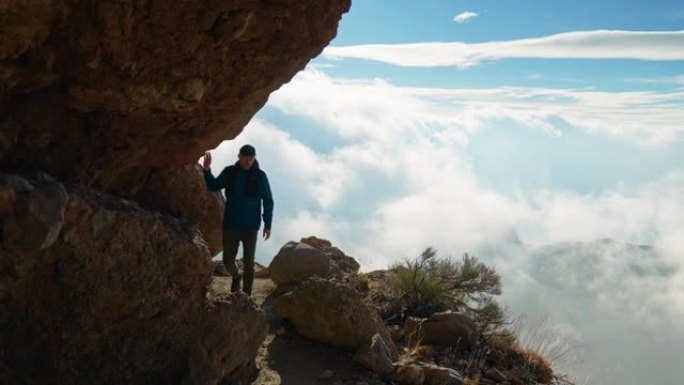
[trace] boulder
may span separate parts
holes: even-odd
[[[418,361],[411,359],[404,359],[394,364],[395,370],[394,379],[397,383],[405,385],[421,384],[428,385],[463,385],[463,379],[460,373],[453,369],[439,366],[434,364]]]
[[[291,241],[285,244],[274,258],[269,266],[269,272],[272,280],[278,285],[299,283],[310,277],[316,276],[326,278],[333,278],[350,283],[355,281],[360,265],[352,257],[348,256],[337,248],[332,246],[329,241],[311,236],[313,237],[303,238],[299,243]]]
[[[477,326],[471,317],[465,313],[446,311],[447,312],[436,313],[427,319],[409,318],[404,325],[403,333],[409,344],[417,344],[451,346],[457,346],[465,348],[469,348],[477,342],[478,334]]]
[[[0,223],[4,229],[0,254],[0,372],[12,373],[11,377],[0,377],[4,383],[178,383],[185,377],[195,384],[216,384],[223,377],[247,378],[257,350],[265,335],[266,317],[250,299],[238,297],[207,298],[205,294],[211,278],[210,253],[197,228],[186,221],[142,208],[134,202],[88,190],[72,191],[49,179],[14,175],[14,180],[23,179],[22,183],[3,184],[1,188],[14,190],[18,209],[10,216],[0,216]],[[246,378],[232,383],[248,384]],[[221,344],[212,345],[212,340],[220,340]],[[8,224],[18,230],[7,231]],[[36,240],[31,244],[22,244],[28,240]],[[54,202],[42,207],[42,202]]]
[[[259,264],[255,264],[255,273],[254,277],[263,279],[270,278],[270,273],[268,268],[264,266]]]
[[[42,250],[51,246],[57,239],[62,229],[64,221],[64,213],[67,201],[67,193],[63,186],[59,183],[47,181],[47,183],[37,184],[27,191],[22,187],[15,191],[10,184],[4,185],[0,190],[5,192],[0,195],[5,197],[5,203],[0,205],[5,207],[7,212],[2,221],[2,243],[9,249],[21,248]]]
[[[189,363],[189,369],[184,380],[185,384],[209,384],[228,383],[251,384],[258,374],[254,359],[261,344],[265,339],[268,333],[268,326],[264,312],[243,292],[229,293],[214,293],[208,292],[204,311],[212,316],[203,317],[200,324],[194,327],[203,330],[191,345]]]
[[[311,277],[328,277],[332,266],[331,260],[321,251],[304,243],[287,242],[280,250],[271,262],[268,268],[271,280],[278,286],[286,284],[293,284],[301,282]]]
[[[400,385],[423,385],[425,382],[425,376],[421,367],[414,363],[402,363],[397,365],[396,366],[394,380]]]
[[[392,361],[396,360],[398,356],[396,347],[390,338],[389,333],[379,316],[367,307],[357,291],[350,287],[333,281],[314,277],[305,281],[292,291],[279,298],[277,305],[277,310],[280,315],[292,322],[299,334],[313,340],[348,349],[362,352],[368,350],[374,336],[378,333],[389,349]]]
[[[360,264],[352,257],[348,256],[338,248],[333,246],[330,241],[313,236],[302,238],[300,242],[311,246],[319,250],[329,258],[337,271],[335,272],[339,277],[352,274],[357,274],[360,268]]]
[[[394,372],[394,368],[392,364],[392,355],[390,349],[380,335],[381,334],[374,334],[370,347],[366,350],[358,350],[353,357],[355,361],[370,370],[383,376],[389,375]]]

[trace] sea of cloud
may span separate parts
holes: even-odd
[[[463,90],[408,89],[378,79],[338,80],[315,68],[308,68],[271,96],[266,108],[279,112],[281,119],[255,118],[237,139],[224,143],[213,152],[216,167],[233,164],[239,147],[246,142],[256,146],[259,160],[269,176],[276,200],[272,240],[259,243],[257,260],[267,264],[283,243],[311,235],[324,237],[358,260],[365,270],[383,268],[417,254],[427,246],[437,247],[441,255],[459,257],[464,251],[475,252],[503,275],[505,298],[514,313],[546,314],[550,321],[585,347],[583,372],[589,377],[586,383],[603,384],[606,378],[620,379],[622,384],[642,384],[650,378],[640,374],[650,366],[662,371],[659,384],[671,384],[677,368],[670,362],[673,355],[684,356],[684,344],[684,329],[676,321],[684,317],[684,274],[681,266],[684,249],[684,167],[630,190],[616,189],[591,194],[543,189],[506,194],[481,184],[467,151],[470,137],[494,119],[509,119],[552,135],[564,135],[552,122],[558,119],[597,135],[613,135],[653,147],[681,140],[682,129],[669,119],[682,119],[682,109],[665,108],[680,95],[642,93],[638,94],[529,89]],[[657,263],[668,267],[668,274],[638,276],[628,267],[635,262],[617,253],[599,249],[591,266],[576,263],[580,256],[566,256],[544,275],[537,271],[540,261],[531,262],[529,251],[535,247],[562,242],[591,242],[602,237],[638,244],[645,242],[667,251],[658,255]],[[321,146],[316,135],[301,136],[287,124],[288,118],[306,120],[325,138],[326,146]],[[612,125],[610,132],[600,129],[622,114],[630,114],[630,125]],[[585,272],[599,277],[587,282],[589,289],[577,284]],[[568,278],[557,290],[552,284],[556,276]],[[665,126],[662,130],[653,129],[662,121]]]

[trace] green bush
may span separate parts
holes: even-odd
[[[429,246],[416,259],[405,259],[403,263],[392,267],[392,277],[390,285],[391,293],[402,300],[404,308],[404,316],[426,317],[436,312],[447,310],[466,311],[473,314],[483,332],[499,329],[505,322],[505,314],[493,297],[501,294],[501,278],[493,269],[480,261],[475,257],[465,254],[459,262],[449,258],[437,258],[437,251]]]

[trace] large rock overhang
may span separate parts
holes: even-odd
[[[287,82],[334,38],[341,15],[349,9],[351,0],[205,0],[125,0],[121,1],[11,0],[0,4],[0,169],[8,172],[45,171],[63,181],[125,196],[136,195],[151,174],[176,170],[195,161],[204,151],[238,135],[251,118],[267,101],[269,94]]]

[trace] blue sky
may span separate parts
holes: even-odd
[[[536,38],[568,32],[607,30],[638,31],[680,31],[684,25],[684,6],[673,1],[656,1],[647,5],[640,1],[604,2],[589,1],[559,2],[483,1],[475,2],[433,1],[426,4],[409,1],[386,2],[378,1],[356,1],[340,26],[338,36],[332,45],[341,47],[369,44],[393,44],[447,42],[481,43]],[[505,193],[514,193],[519,189],[546,187],[554,189],[568,189],[583,193],[597,193],[611,187],[632,187],[681,168],[684,162],[681,136],[655,148],[614,136],[590,135],[559,119],[553,124],[565,134],[561,137],[541,134],[510,121],[493,122],[472,137],[472,144],[468,149],[477,174],[487,184]],[[487,62],[466,68],[444,67],[405,67],[365,60],[350,59],[341,64],[322,57],[314,63],[334,63],[324,71],[334,77],[346,79],[378,77],[404,87],[469,88],[484,89],[502,87],[545,88],[613,92],[672,92],[680,95],[663,102],[681,109],[684,104],[684,65],[682,60],[568,59],[506,59]],[[454,20],[457,15],[471,15],[460,23]],[[684,45],[684,36],[677,40]]]
[[[246,142],[255,145],[260,163],[268,173],[276,201],[272,239],[258,246],[257,260],[267,264],[283,243],[313,234],[327,239],[358,260],[364,270],[384,268],[433,245],[445,256],[458,256],[468,250],[496,267],[504,278],[504,294],[513,311],[521,311],[532,292],[539,315],[549,315],[552,323],[586,344],[594,366],[578,371],[589,376],[588,384],[610,384],[607,369],[621,372],[620,384],[645,384],[641,368],[625,368],[623,362],[649,361],[648,349],[663,349],[662,330],[668,330],[672,341],[684,341],[684,331],[679,322],[684,315],[684,35],[684,3],[672,1],[412,1],[356,0],[341,21],[337,38],[302,71],[270,96],[269,101],[235,140],[225,142],[214,151],[215,169],[233,163],[239,147]],[[621,252],[595,250],[597,272],[611,277],[611,285],[600,285],[586,314],[569,316],[561,301],[543,295],[548,288],[535,274],[527,250],[564,242],[590,242],[605,238],[632,244],[648,244],[664,251],[656,263],[674,267],[668,277],[624,277],[630,270],[619,265]],[[644,300],[660,310],[658,320],[626,310],[615,301]],[[652,384],[668,385],[677,368],[667,367],[668,373]],[[619,350],[608,345],[611,338],[623,341]],[[623,318],[630,321],[619,325],[606,321]],[[596,334],[603,336],[603,346],[592,340]],[[519,237],[524,249],[510,242]],[[579,264],[565,261],[570,270]],[[658,289],[645,294],[644,286]]]

